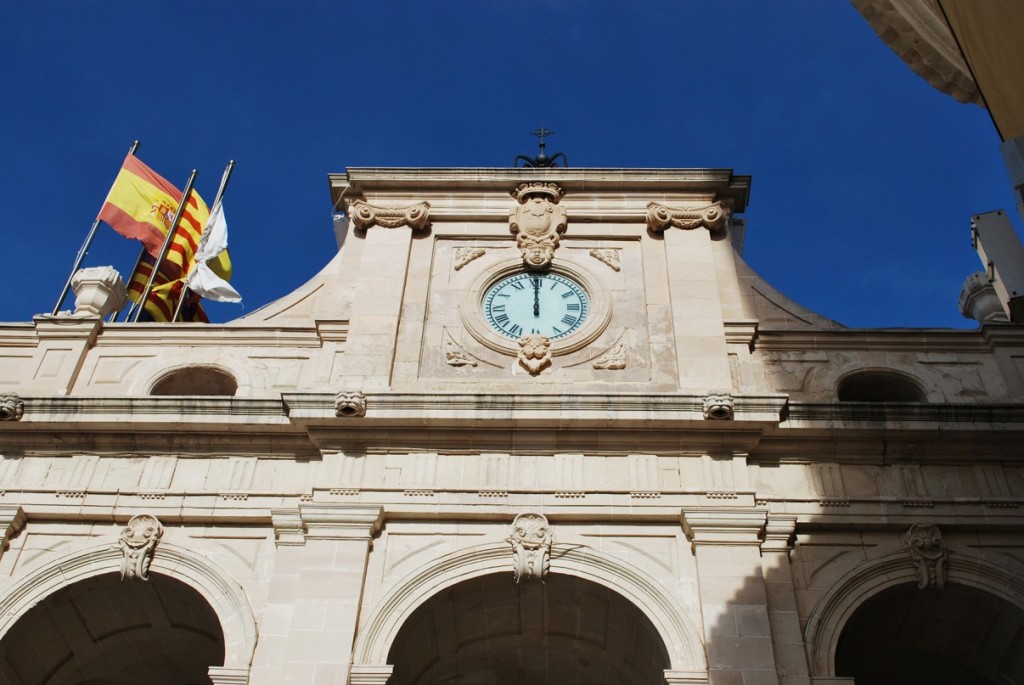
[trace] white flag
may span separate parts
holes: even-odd
[[[214,209],[204,230],[195,256],[196,262],[195,266],[186,277],[186,285],[202,297],[218,302],[236,303],[241,301],[241,296],[228,282],[214,273],[207,264],[207,261],[216,257],[227,248],[227,228],[222,201]]]

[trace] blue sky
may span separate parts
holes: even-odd
[[[199,193],[211,200],[228,159],[237,163],[226,200],[236,284],[245,303],[208,307],[214,321],[231,320],[284,295],[316,274],[335,252],[327,174],[353,166],[510,166],[514,155],[537,150],[530,132],[542,124],[555,131],[548,152],[564,151],[575,167],[717,167],[753,176],[745,259],[774,286],[806,307],[854,327],[974,327],[955,307],[961,283],[981,266],[970,244],[970,215],[1015,206],[998,151],[998,138],[985,111],[941,95],[908,69],[846,1],[803,0],[784,3],[575,0],[538,0],[534,2],[385,0],[373,2],[173,2],[35,0],[0,4],[0,183],[5,285],[0,291],[0,321],[24,321],[51,309],[79,247],[133,139],[141,140],[140,158],[180,188],[197,167]],[[104,227],[85,264],[130,269],[139,248]]]

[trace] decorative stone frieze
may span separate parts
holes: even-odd
[[[716,230],[724,226],[729,216],[729,210],[720,202],[698,208],[673,208],[653,202],[648,204],[647,223],[650,230],[660,232],[670,227],[688,230],[704,227],[710,230]]]
[[[567,229],[567,214],[565,208],[557,204],[564,195],[564,191],[555,183],[542,182],[521,183],[511,194],[520,203],[510,214],[510,231],[515,237],[526,267],[532,269],[542,269],[550,265],[561,236]]]
[[[349,213],[357,229],[364,230],[374,226],[378,226],[386,228],[395,228],[407,226],[414,230],[423,230],[429,225],[429,214],[430,204],[426,201],[404,207],[380,207],[369,204],[362,200],[356,200],[349,204]]]
[[[903,542],[910,555],[918,575],[918,588],[941,590],[945,587],[947,572],[948,551],[943,543],[940,530],[933,524],[913,524],[903,536]]]
[[[336,416],[343,417],[360,417],[365,416],[367,405],[366,397],[363,393],[355,391],[342,391],[337,394],[335,400],[335,410]]]
[[[735,417],[734,400],[731,395],[723,393],[710,393],[704,397],[702,409],[704,418],[711,420],[730,420]]]
[[[520,349],[518,355],[518,359],[521,365],[528,370],[531,375],[537,375],[545,368],[551,364],[552,360],[550,338],[539,334],[529,334],[522,337],[518,342]]]
[[[597,370],[620,370],[626,368],[627,360],[625,345],[622,343],[618,343],[593,361],[592,367]]]
[[[148,514],[141,514],[131,518],[119,537],[119,544],[122,551],[121,576],[122,580],[138,578],[145,581],[149,579],[148,572],[157,545],[163,534],[163,527],[156,517]]]
[[[2,393],[0,396],[0,421],[19,421],[23,417],[24,409],[24,402],[16,393]]]
[[[550,550],[553,543],[553,535],[547,519],[542,513],[524,513],[516,516],[512,524],[507,541],[512,545],[514,578],[516,583],[524,579],[528,581],[543,580],[549,570],[550,558]]]
[[[621,271],[620,250],[615,248],[594,248],[589,251],[589,254],[609,267],[616,272]]]
[[[459,247],[455,249],[454,271],[458,271],[474,260],[483,256],[486,252],[485,248],[471,247]]]
[[[125,284],[118,271],[110,266],[102,266],[77,270],[71,279],[71,286],[75,294],[75,315],[90,315],[105,317],[114,311],[118,311],[124,306],[127,297]]]

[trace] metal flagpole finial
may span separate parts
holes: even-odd
[[[554,132],[542,126],[531,133],[532,135],[539,138],[539,153],[536,157],[532,158],[525,155],[517,155],[514,161],[514,166],[520,166],[521,161],[523,167],[545,168],[558,166],[557,160],[561,158],[563,167],[568,167],[567,158],[565,154],[560,152],[550,157],[546,153],[546,143],[545,138],[554,134]]]

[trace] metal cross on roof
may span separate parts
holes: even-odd
[[[521,161],[523,167],[545,168],[558,166],[557,161],[561,157],[563,167],[568,167],[568,163],[566,154],[559,152],[549,158],[545,151],[546,145],[545,138],[555,133],[542,126],[535,131],[531,133],[540,139],[539,147],[540,147],[539,153],[535,158],[531,158],[525,155],[517,155],[514,160],[514,166],[519,167]]]

